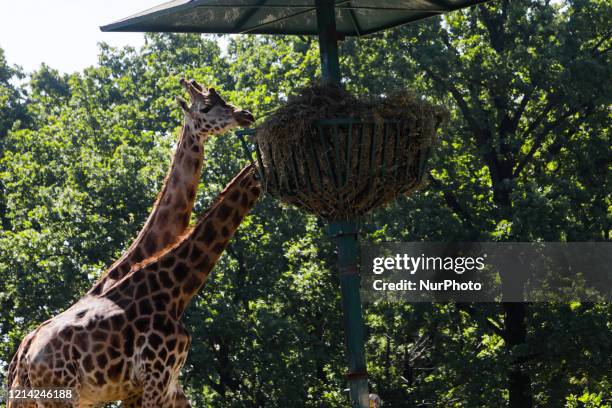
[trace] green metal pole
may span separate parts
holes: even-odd
[[[328,227],[328,233],[335,241],[338,251],[338,264],[342,301],[344,326],[346,337],[345,343],[347,348],[349,371],[348,376],[351,404],[351,408],[369,408],[369,396],[364,341],[364,327],[361,307],[360,290],[360,278],[357,266],[358,248],[357,234],[358,226],[354,220],[343,221],[331,222]],[[329,84],[340,85],[341,81],[338,48],[338,36],[336,31],[335,10],[334,0],[315,0],[323,81]]]
[[[360,293],[360,275],[357,267],[358,247],[357,235],[358,231],[358,224],[354,221],[339,221],[328,224],[328,233],[336,242],[338,253],[338,264],[339,276],[342,298],[342,304],[349,368],[348,376],[352,408],[369,408],[369,396],[364,341],[364,327],[362,315]]]
[[[336,30],[335,11],[334,0],[315,0],[319,41],[321,63],[323,82],[340,85],[340,71],[337,40],[338,38]]]

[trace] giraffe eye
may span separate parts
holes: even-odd
[[[211,109],[213,107],[208,106],[202,109],[200,109],[200,112],[203,113],[208,113]]]

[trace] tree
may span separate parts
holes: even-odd
[[[357,93],[383,93],[406,87],[450,108],[451,120],[440,136],[429,188],[363,220],[365,241],[526,240],[610,240],[609,189],[610,84],[600,79],[609,78],[609,4],[598,0],[556,3],[523,0],[488,4],[362,39],[346,39],[341,45],[345,87]],[[16,70],[0,67],[0,83],[11,95],[0,156],[0,216],[6,224],[0,231],[0,373],[25,333],[37,324],[71,304],[128,245],[146,218],[166,170],[181,117],[173,98],[182,92],[177,80],[184,75],[216,87],[231,102],[249,109],[260,119],[272,113],[290,93],[319,74],[318,48],[314,39],[295,37],[229,37],[226,54],[210,36],[153,34],[141,49],[101,47],[98,65],[67,77],[44,65],[23,85],[15,85]],[[212,275],[187,312],[186,321],[194,339],[182,382],[197,406],[257,407],[261,406],[346,407],[345,366],[339,295],[333,251],[321,221],[264,197],[243,224]],[[609,379],[612,307],[606,304],[544,304],[499,306],[495,304],[381,304],[366,305],[368,367],[372,386],[391,407],[468,407],[516,405],[604,407],[612,389]],[[237,137],[225,135],[209,140],[195,214],[201,212],[245,162]]]
[[[22,89],[14,85],[14,82],[23,78],[23,74],[19,68],[9,66],[4,55],[4,51],[0,47],[0,157],[7,146],[7,132],[14,127],[27,126],[28,122],[28,117],[24,101],[25,94]],[[10,226],[4,215],[6,206],[5,202],[4,185],[0,181],[0,228],[9,228]]]
[[[610,34],[609,29],[610,3],[581,1],[554,4],[537,1],[499,1],[457,13],[417,26],[391,31],[374,40],[360,52],[359,44],[349,47],[356,51],[352,60],[373,59],[372,66],[380,67],[378,83],[385,81],[392,84],[417,82],[419,88],[433,91],[452,106],[457,119],[452,125],[453,139],[442,141],[443,157],[454,156],[454,160],[439,162],[434,167],[432,187],[438,191],[465,231],[464,238],[486,240],[609,240],[610,229],[605,194],[609,187],[605,172],[609,158],[604,145],[609,142],[609,107],[612,94],[609,81],[602,85],[601,79],[610,77]],[[510,407],[532,407],[531,380],[527,363],[530,353],[523,350],[528,347],[527,304],[503,303],[503,327],[497,328],[512,358],[507,369]],[[370,82],[356,71],[351,77],[353,86],[369,88]],[[585,184],[590,192],[584,195],[576,194]],[[579,175],[562,172],[567,165]],[[576,217],[567,217],[566,211],[577,211]],[[406,76],[398,67],[408,67]],[[390,78],[388,72],[401,73]],[[581,210],[588,205],[588,214]],[[388,52],[373,52],[377,48]]]

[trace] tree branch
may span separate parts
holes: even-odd
[[[467,313],[474,321],[478,322],[482,322],[483,320],[477,315],[477,311],[467,303],[457,302],[456,305],[457,308]],[[484,323],[496,334],[503,338],[504,338],[504,332],[501,327],[494,323],[496,321],[489,317],[487,317],[484,319]]]
[[[591,55],[593,56],[597,56],[601,54],[607,50],[600,51],[598,50],[599,46],[600,46],[612,36],[612,30],[609,30],[608,32],[604,34],[600,40],[592,47],[591,48]]]
[[[506,35],[504,26],[507,15],[508,0],[504,0],[502,4],[502,11],[501,15],[494,15],[485,7],[480,8],[483,22],[489,33],[492,48],[499,54],[501,54],[505,51]]]
[[[448,83],[430,69],[428,67],[424,67],[427,74],[436,82],[449,92],[450,92],[453,97],[461,110],[463,115],[470,126],[471,129],[474,134],[478,134],[481,129],[478,123],[474,117],[467,103],[461,94],[461,93],[455,86],[450,83]]]
[[[458,216],[462,223],[466,228],[470,230],[470,235],[475,238],[479,235],[478,230],[474,226],[471,220],[471,216],[463,207],[459,202],[453,193],[443,188],[442,183],[438,179],[434,178],[430,171],[429,176],[430,180],[430,184],[437,189],[443,194],[446,205]]]
[[[478,96],[478,92],[474,87],[475,82],[472,78],[472,80],[468,80],[465,84],[472,100],[475,106],[479,112],[481,118],[487,120],[486,126],[489,127],[488,119],[488,115],[485,108],[482,104],[482,102]],[[453,55],[453,56],[460,66],[461,65],[460,58],[461,53],[453,46],[446,30],[443,30],[441,37],[442,41]]]
[[[527,105],[532,96],[537,88],[537,85],[533,85],[529,91],[524,94],[520,104],[519,105],[512,118],[512,122],[513,132],[516,132],[519,123],[521,118],[525,111]]]
[[[225,390],[223,386],[218,383],[214,382],[211,378],[207,377],[203,378],[207,384],[216,392],[220,395],[223,396],[225,395]]]
[[[528,127],[523,133],[523,137],[526,139],[542,122],[546,117],[551,110],[557,106],[558,102],[556,97],[552,96],[551,97],[542,111],[532,122]]]
[[[513,177],[518,177],[518,176],[529,162],[533,159],[534,156],[537,151],[542,145],[546,136],[552,131],[561,126],[566,119],[571,116],[579,112],[586,105],[581,105],[581,106],[571,109],[566,112],[554,121],[547,124],[542,130],[535,138],[534,142],[531,148],[524,158],[520,161],[513,173]]]

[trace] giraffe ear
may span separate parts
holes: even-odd
[[[176,100],[178,104],[185,114],[189,114],[192,112],[190,112],[188,104],[186,100],[181,97],[178,96],[177,95]]]

